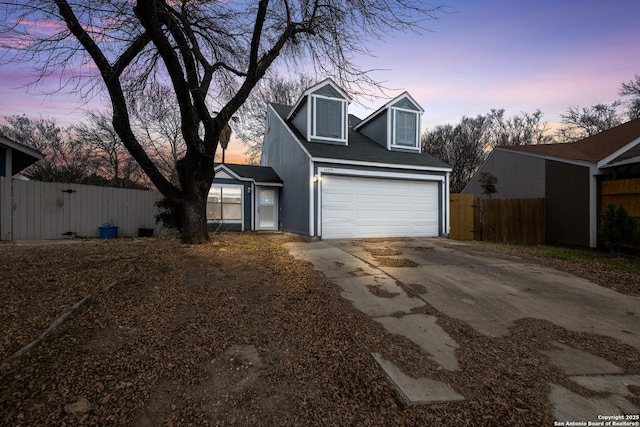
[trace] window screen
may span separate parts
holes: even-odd
[[[343,139],[342,130],[342,103],[341,101],[322,98],[317,97],[315,104],[316,109],[315,118],[315,136],[340,139]]]
[[[395,113],[395,144],[404,146],[417,147],[417,114],[410,112],[396,110]]]
[[[207,203],[207,219],[215,221],[236,220],[242,220],[242,187],[232,186],[213,185],[209,192]]]

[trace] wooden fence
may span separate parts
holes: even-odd
[[[99,233],[98,226],[111,221],[119,227],[118,236],[136,236],[139,228],[155,228],[155,236],[167,232],[154,222],[157,209],[154,203],[162,197],[159,192],[83,185],[14,180],[0,177],[0,240],[36,240],[59,239],[72,236],[87,237],[97,237]]]
[[[627,179],[608,181],[602,181],[600,185],[600,196],[599,205],[601,214],[605,211],[608,204],[614,204],[616,207],[623,206],[630,216],[635,217],[640,223],[640,179]]]
[[[545,243],[545,204],[543,198],[529,199],[481,199],[469,194],[450,194],[451,208],[450,212],[451,226],[449,237],[456,240],[473,240],[524,245],[541,245]]]

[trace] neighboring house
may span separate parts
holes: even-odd
[[[590,137],[569,144],[556,144],[496,147],[462,192],[485,198],[478,180],[480,172],[489,172],[498,179],[496,198],[545,198],[546,242],[592,247],[597,247],[598,214],[603,208],[598,206],[600,181],[640,177],[640,119],[636,119]]]
[[[421,151],[420,127],[423,110],[409,94],[404,92],[363,120],[348,113],[350,96],[331,80],[327,79],[306,90],[293,106],[269,104],[261,164],[272,168],[283,180],[279,203],[279,229],[305,235],[326,238],[346,238],[412,236],[435,236],[447,234],[449,229],[449,180],[450,166]]]
[[[43,155],[39,152],[16,142],[10,139],[0,136],[0,176],[5,177],[12,177],[37,161],[43,158]]]
[[[272,168],[259,166],[228,164],[217,164],[215,168],[215,177],[208,196],[207,211],[208,226],[210,230],[234,230],[239,231],[278,230],[278,201],[280,189],[283,185],[282,181]]]

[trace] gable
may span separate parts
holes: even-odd
[[[403,92],[402,94],[388,102],[384,106],[377,110],[366,118],[355,127],[356,130],[366,135],[390,151],[403,151],[417,153],[421,152],[420,136],[421,120],[421,114],[425,111],[417,103],[407,92]]]
[[[343,95],[343,94],[339,92],[335,86],[330,83],[326,83],[326,84],[317,89],[312,92],[314,94],[321,95],[332,98],[341,99],[347,99]]]
[[[238,178],[234,176],[232,176],[229,174],[224,170],[220,170],[218,173],[217,171],[215,177],[221,179],[230,179],[234,180]]]
[[[299,132],[303,134],[308,141],[323,143],[348,145],[348,105],[351,98],[328,78],[305,91],[291,110],[286,120],[291,122]]]
[[[392,105],[393,107],[411,110],[416,111],[420,111],[420,110],[417,105],[412,102],[412,101],[405,97],[404,97]]]

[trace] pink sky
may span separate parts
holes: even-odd
[[[617,99],[619,86],[640,73],[640,26],[636,23],[640,12],[640,2],[625,0],[581,0],[549,1],[448,0],[443,3],[447,11],[438,20],[425,23],[429,31],[396,35],[368,45],[376,57],[364,57],[358,61],[364,68],[379,69],[373,76],[399,92],[388,92],[391,98],[406,89],[426,110],[423,119],[423,127],[458,122],[461,117],[487,113],[492,108],[505,108],[507,116],[540,108],[549,124],[558,122],[561,114],[570,106],[586,106],[598,103],[610,103]],[[57,88],[60,81],[52,76],[38,88],[27,89],[24,85],[32,78],[31,71],[23,64],[11,64],[0,67],[0,118],[16,114],[56,118],[62,125],[83,119],[83,110],[99,108],[102,102],[96,98],[88,105],[76,96],[67,92],[58,92],[47,96],[42,94]],[[386,102],[382,99],[372,103],[352,103],[349,111],[363,118]],[[228,162],[241,162],[245,147],[233,139],[226,156]]]

